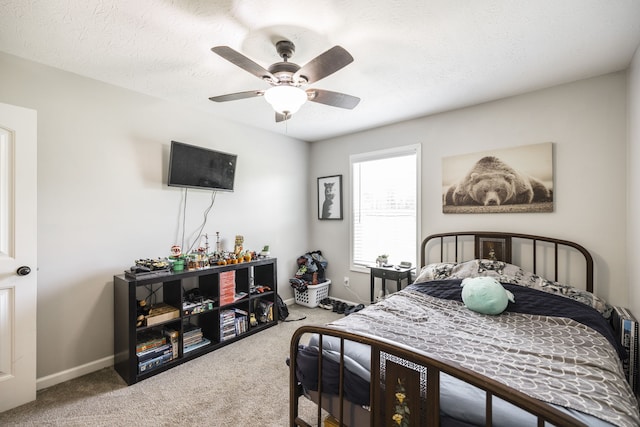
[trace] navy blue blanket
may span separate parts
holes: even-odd
[[[610,323],[596,310],[580,302],[561,296],[523,286],[503,283],[503,287],[513,293],[515,298],[515,303],[509,303],[505,311],[526,314],[570,318],[597,331],[605,337],[616,349],[620,357],[624,359],[625,351],[616,339]],[[436,280],[411,285],[406,288],[411,289],[437,298],[453,300],[462,302],[461,291],[462,293],[461,279],[451,279],[449,280]]]

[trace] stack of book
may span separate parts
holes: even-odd
[[[638,337],[638,322],[628,309],[621,307],[614,307],[612,318],[613,325],[616,336],[619,340],[626,352],[626,357],[623,361],[623,366],[627,379],[633,390],[637,395],[640,390],[638,367],[639,360],[638,355],[639,348]]]
[[[162,335],[159,331],[151,329],[138,334],[137,338],[136,349],[136,353],[138,353],[161,345],[166,344],[166,337]]]
[[[219,274],[220,292],[220,306],[231,304],[235,301],[236,290],[235,281],[235,269],[230,271],[222,272]]]
[[[249,330],[248,312],[240,309],[234,309],[235,315],[235,323],[236,335],[239,335]]]
[[[223,341],[233,338],[249,330],[249,322],[248,318],[249,316],[247,311],[235,308],[237,309],[222,310],[220,314],[220,339]]]
[[[235,314],[235,310],[222,310],[220,313],[220,340],[223,341],[236,337]]]
[[[186,354],[197,349],[205,346],[210,344],[210,340],[204,337],[201,328],[191,324],[184,325],[183,338],[183,353]]]
[[[138,337],[138,341],[136,345],[136,354],[138,361],[138,372],[143,373],[149,370],[157,367],[169,361],[174,357],[173,346],[171,343],[167,343],[166,337],[159,331],[149,331],[148,333],[142,334]]]

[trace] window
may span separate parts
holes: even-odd
[[[420,192],[420,144],[392,149],[350,156],[351,171],[351,269],[358,270],[374,264],[378,255],[389,254],[389,263],[398,264],[403,261],[411,262],[415,267],[418,250],[418,241],[420,234],[419,222]]]

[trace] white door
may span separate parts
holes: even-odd
[[[37,120],[36,111],[0,103],[0,412],[34,400],[36,396],[36,314],[37,264]]]

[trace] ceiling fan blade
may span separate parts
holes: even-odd
[[[307,92],[308,96],[308,100],[336,107],[348,109],[352,109],[356,107],[360,101],[360,98],[342,93],[318,89],[308,89]]]
[[[276,77],[265,68],[228,46],[217,46],[210,49],[215,53],[239,67],[263,80],[269,79],[276,83],[280,80]]]
[[[229,94],[212,97],[208,99],[215,102],[222,102],[231,101],[249,98],[260,96],[263,96],[265,91],[263,90],[251,90],[253,91],[248,91]]]
[[[276,112],[275,115],[275,120],[276,122],[280,122],[288,120],[293,116],[291,114],[287,114],[287,115],[280,113]]]
[[[294,81],[301,76],[305,78],[308,84],[310,84],[320,80],[330,75],[351,63],[354,59],[345,49],[340,46],[335,46],[316,57],[300,68],[294,75]]]

